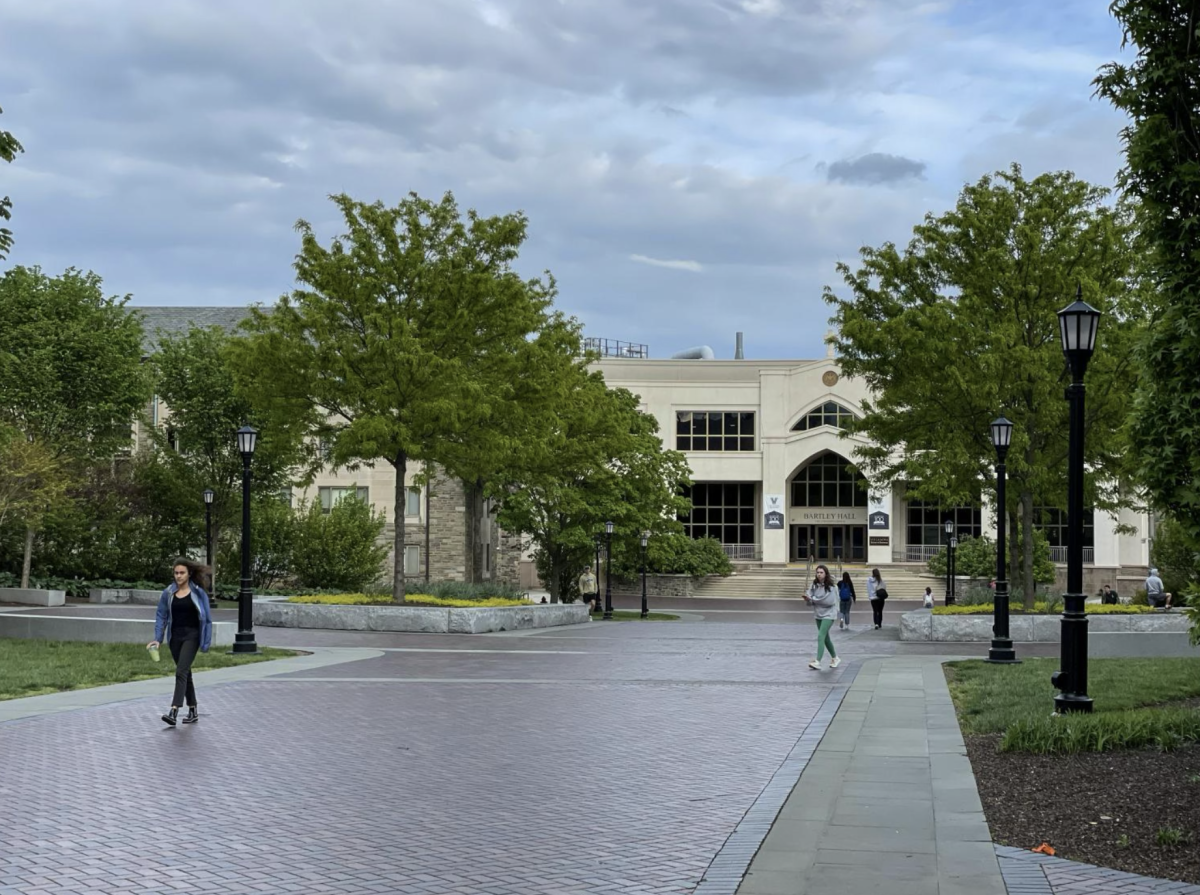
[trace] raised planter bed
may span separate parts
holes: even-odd
[[[118,604],[157,605],[162,591],[129,589],[91,588],[89,592],[89,602],[99,604]]]
[[[18,588],[0,588],[0,603],[9,603],[48,607],[65,605],[66,599],[66,591],[58,590],[26,589]]]
[[[0,638],[119,643],[146,643],[153,639],[155,631],[155,619],[65,616],[60,614],[39,614],[26,612],[0,613]],[[231,622],[214,622],[213,627],[213,646],[231,645],[234,641],[237,625]]]
[[[966,642],[990,642],[992,638],[993,615],[933,615],[931,610],[924,609],[902,614],[900,624],[901,641]],[[1191,627],[1187,617],[1178,613],[1148,613],[1124,615],[1088,615],[1088,632],[1105,634],[1126,633],[1187,633]],[[1010,618],[1010,636],[1014,642],[1060,642],[1061,614],[1043,615],[1012,614]]]
[[[254,623],[261,626],[367,631],[469,634],[552,627],[586,623],[590,620],[586,604],[535,604],[509,607],[452,608],[403,606],[367,606],[302,604],[269,600],[254,602]]]

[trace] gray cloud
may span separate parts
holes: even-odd
[[[855,184],[876,185],[893,183],[913,178],[922,178],[926,167],[925,163],[896,155],[875,152],[853,159],[842,159],[827,166],[827,180]]]

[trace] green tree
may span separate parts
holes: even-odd
[[[14,160],[17,154],[23,152],[23,147],[10,132],[0,129],[0,160],[10,163]],[[11,248],[13,241],[12,232],[8,229],[0,226],[0,260],[4,259]],[[0,201],[0,219],[10,220],[12,203],[8,196],[4,196]]]
[[[1151,548],[1151,564],[1158,568],[1167,592],[1182,593],[1188,586],[1200,581],[1200,554],[1197,550],[1196,542],[1191,539],[1186,529],[1168,517],[1158,522]]]
[[[292,577],[301,531],[302,518],[287,501],[276,494],[259,494],[252,500],[251,523],[251,576],[254,588],[259,591],[273,588]],[[234,573],[228,577],[235,580],[240,574],[241,550],[240,540],[241,526],[240,519],[231,528],[219,554],[219,566]]]
[[[1200,453],[1194,448],[1200,435],[1200,76],[1200,0],[1118,0],[1109,7],[1124,29],[1123,48],[1132,45],[1137,51],[1133,63],[1105,65],[1095,82],[1098,94],[1129,115],[1130,123],[1122,132],[1127,162],[1118,180],[1126,194],[1136,200],[1137,218],[1147,247],[1146,262],[1156,301],[1137,353],[1139,372],[1128,428],[1140,479],[1154,505],[1168,512],[1193,542],[1200,543]]]
[[[380,578],[388,550],[377,542],[385,527],[384,517],[374,512],[370,504],[348,495],[326,512],[318,502],[300,509],[300,523],[295,539],[292,561],[292,571],[300,585],[308,588],[359,591]]]
[[[19,516],[27,525],[38,526],[50,510],[62,502],[70,482],[70,474],[63,459],[57,456],[44,444],[30,439],[16,429],[0,426],[0,527],[10,516]]]
[[[624,389],[608,389],[600,373],[579,370],[569,382],[565,400],[556,405],[555,420],[539,438],[526,445],[522,468],[509,470],[508,490],[499,508],[498,521],[506,530],[522,532],[533,540],[540,575],[549,585],[552,602],[575,592],[577,577],[593,556],[594,538],[608,520],[615,524],[614,554],[634,552],[640,531],[649,530],[656,536],[682,530],[676,516],[690,507],[687,499],[680,496],[681,486],[688,484],[688,467],[682,454],[662,447],[655,418],[639,409],[639,398]]]
[[[223,545],[229,528],[240,538],[242,461],[235,435],[241,425],[256,425],[260,431],[252,463],[252,486],[254,495],[275,495],[293,483],[293,478],[306,479],[316,458],[313,446],[305,441],[305,429],[295,418],[282,414],[263,424],[264,413],[254,406],[253,383],[238,377],[233,359],[241,344],[218,327],[191,327],[184,334],[162,338],[152,359],[156,392],[168,408],[164,425],[151,433],[158,453],[162,487],[174,495],[173,503],[184,508],[194,533],[190,543],[202,543],[203,527],[202,492],[208,487],[214,490],[212,509],[214,543]],[[223,572],[231,568],[235,577],[240,574],[240,559],[231,567],[224,562],[217,563]]]
[[[383,460],[395,470],[393,598],[404,601],[405,487],[410,462],[448,466],[447,461],[464,455],[462,440],[505,427],[512,405],[509,381],[514,359],[552,319],[553,279],[522,280],[511,268],[526,235],[527,221],[521,213],[487,218],[468,210],[464,220],[451,194],[436,203],[412,194],[394,207],[358,202],[345,195],[332,197],[345,219],[347,232],[324,247],[307,221],[297,223],[303,241],[295,265],[300,288],[280,300],[271,314],[256,313],[250,327],[254,334],[240,354],[240,367],[271,409],[271,420],[302,419],[313,435],[329,444],[329,463],[337,469]]]
[[[846,299],[826,288],[840,333],[834,340],[844,373],[864,380],[872,395],[846,433],[868,435],[872,445],[855,449],[854,460],[878,484],[908,483],[910,495],[948,505],[975,502],[980,482],[994,483],[989,421],[1002,414],[1016,424],[1008,457],[1009,505],[1003,509],[1011,531],[1023,532],[1011,540],[1012,580],[1023,583],[1028,605],[1034,592],[1034,505],[1064,506],[1068,407],[1062,396],[1065,366],[1055,316],[1081,286],[1085,298],[1105,314],[1088,376],[1086,461],[1088,466],[1086,501],[1095,508],[1112,508],[1123,499],[1115,487],[1126,465],[1120,432],[1134,378],[1130,355],[1142,299],[1136,287],[1134,239],[1128,213],[1107,203],[1108,192],[1061,171],[1026,180],[1016,165],[964,188],[954,209],[938,217],[928,214],[903,252],[891,244],[861,250],[862,266],[837,265],[851,294]]]
[[[0,275],[0,423],[8,425],[72,469],[99,458],[107,458],[130,445],[132,421],[149,396],[149,380],[141,364],[142,327],[139,320],[124,309],[129,298],[104,297],[99,276],[71,269],[53,279],[39,269],[17,266]],[[22,581],[27,583],[37,520],[32,515],[27,519]]]

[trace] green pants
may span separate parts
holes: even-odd
[[[817,658],[819,662],[824,656],[824,650],[827,648],[831,657],[836,658],[837,655],[830,634],[834,619],[817,619],[816,622],[818,630],[817,641]]]

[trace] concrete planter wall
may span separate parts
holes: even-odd
[[[450,608],[395,606],[348,606],[290,603],[279,601],[260,601],[253,606],[255,624],[264,626],[390,632],[449,633],[468,634],[551,627],[587,623],[590,618],[585,604],[534,604],[512,607]]]
[[[155,626],[154,619],[95,618],[55,615],[42,615],[22,612],[18,613],[0,613],[0,638],[145,644],[153,639]],[[231,622],[215,622],[213,626],[213,647],[233,644],[237,626]]]
[[[0,603],[12,603],[48,607],[65,605],[66,599],[66,591],[58,590],[24,589],[20,588],[0,588]]]
[[[127,589],[106,589],[94,588],[89,590],[89,599],[91,603],[102,604],[118,604],[157,605],[162,591]]]
[[[917,610],[901,616],[900,633],[902,641],[963,642],[989,642],[992,638],[992,615],[933,615],[930,610]],[[1191,627],[1186,615],[1171,613],[1148,613],[1137,615],[1089,615],[1088,620],[1089,632],[1105,634],[1126,633],[1187,633]],[[1010,635],[1014,642],[1060,642],[1061,615],[1012,615],[1010,619]]]

